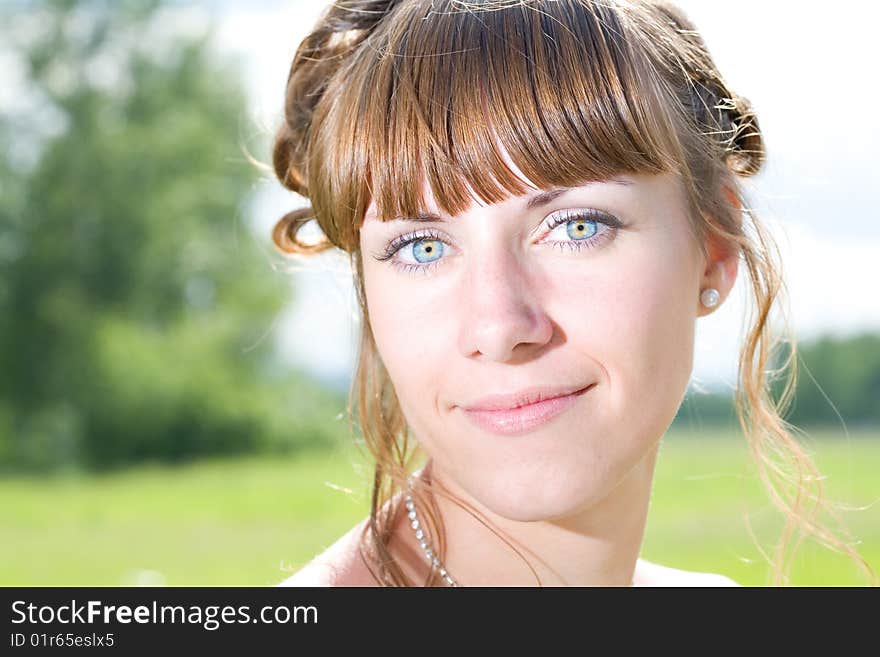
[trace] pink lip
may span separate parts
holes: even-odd
[[[502,435],[516,435],[527,433],[544,424],[574,405],[580,397],[596,384],[592,384],[584,388],[569,392],[555,392],[551,389],[535,389],[516,395],[495,396],[484,399],[478,405],[462,408],[466,416],[478,426],[490,432]]]

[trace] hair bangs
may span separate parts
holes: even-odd
[[[676,170],[681,162],[674,131],[658,90],[644,82],[652,77],[637,70],[648,61],[633,51],[626,36],[626,15],[620,10],[577,0],[503,2],[406,2],[389,17],[388,28],[377,32],[371,73],[358,78],[365,82],[358,95],[366,117],[350,140],[361,152],[348,158],[347,174],[368,187],[359,191],[353,204],[362,220],[369,199],[374,199],[380,221],[427,211],[422,185],[428,184],[439,210],[452,216],[464,211],[475,198],[490,204],[528,191],[527,184],[506,165],[503,150],[519,170],[539,188],[580,185],[625,173],[652,174]]]

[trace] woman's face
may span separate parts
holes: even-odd
[[[707,266],[689,229],[683,189],[672,175],[648,177],[632,176],[571,189],[542,205],[526,205],[542,189],[492,205],[473,205],[460,215],[429,222],[377,221],[371,204],[361,231],[364,281],[372,333],[413,434],[433,460],[434,475],[449,480],[497,515],[520,521],[566,517],[602,499],[659,442],[682,401],[692,368],[695,320],[701,313],[699,295]],[[474,413],[464,410],[493,395],[506,395],[544,386],[556,388],[550,394],[591,387],[584,393],[531,407],[528,413]],[[393,241],[415,234],[419,237],[382,261]],[[429,190],[425,190],[432,214],[439,215]],[[563,411],[540,423],[541,412]],[[527,424],[523,417],[539,416],[536,424]]]

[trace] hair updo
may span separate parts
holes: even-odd
[[[300,44],[291,65],[288,79],[283,121],[276,135],[273,151],[273,166],[277,177],[286,188],[308,198],[307,153],[312,122],[316,107],[326,91],[329,83],[349,57],[379,23],[401,0],[355,0],[334,2],[324,14],[316,27]],[[272,235],[273,241],[283,253],[307,254],[323,251],[332,245],[326,242],[315,245],[305,244],[297,240],[297,233],[302,226],[313,218],[311,207],[287,213],[276,225]]]
[[[297,49],[288,77],[284,117],[274,143],[273,168],[282,185],[308,199],[309,205],[286,214],[274,227],[272,241],[283,255],[307,255],[336,247],[349,254],[362,315],[360,348],[348,409],[354,429],[355,409],[364,441],[375,462],[370,520],[362,538],[362,556],[381,585],[410,585],[410,580],[387,548],[402,506],[396,493],[405,485],[419,450],[410,451],[408,426],[371,334],[363,283],[358,231],[372,199],[379,219],[415,215],[424,208],[422,180],[427,180],[440,210],[454,217],[469,206],[475,192],[483,202],[494,203],[526,191],[495,149],[499,141],[529,180],[542,187],[579,185],[621,174],[679,174],[688,196],[690,229],[705,254],[708,237],[738,253],[749,276],[750,318],[738,361],[737,414],[760,478],[787,521],[773,560],[773,583],[786,583],[791,559],[785,545],[798,528],[834,550],[851,556],[877,583],[873,571],[853,547],[817,521],[819,512],[832,510],[824,501],[820,474],[782,416],[791,401],[797,369],[794,335],[782,340],[772,332],[770,317],[784,288],[775,241],[743,198],[741,179],[759,173],[765,160],[764,140],[751,102],[728,87],[692,22],[673,4],[658,0],[339,0],[329,7]],[[466,506],[437,487],[414,493],[429,525],[424,527],[442,560],[446,546],[434,493]],[[322,228],[323,240],[307,244],[298,231],[312,219]],[[790,343],[788,361],[773,370],[776,345]],[[781,398],[770,396],[769,381],[788,372]],[[425,585],[438,584],[440,575],[432,570]]]

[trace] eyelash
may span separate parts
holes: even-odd
[[[614,237],[619,229],[625,225],[616,218],[601,211],[590,209],[591,210],[565,211],[551,221],[547,232],[551,232],[560,225],[577,221],[587,221],[603,225],[607,228],[586,240],[558,241],[551,242],[552,247],[558,246],[561,252],[567,247],[570,251],[580,251],[585,248],[589,249],[597,248]],[[435,240],[448,245],[441,234],[433,228],[420,230],[400,236],[391,241],[386,248],[384,253],[373,256],[378,261],[388,261],[393,267],[406,272],[420,272],[427,273],[440,264],[442,258],[432,263],[420,265],[402,262],[392,259],[396,253],[410,244],[421,241]]]

